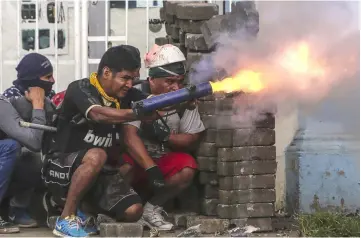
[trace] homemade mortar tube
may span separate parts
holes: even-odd
[[[170,106],[176,105],[181,103],[213,94],[212,86],[210,82],[206,82],[195,85],[189,85],[184,88],[171,92],[155,96],[139,101],[132,103],[132,109],[137,116],[142,115]]]
[[[57,128],[55,127],[48,126],[39,124],[31,123],[23,121],[20,121],[19,123],[21,127],[24,127],[29,128],[42,130],[46,131],[55,132],[57,131]]]

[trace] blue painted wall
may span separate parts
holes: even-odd
[[[287,207],[290,212],[297,211],[309,213],[318,209],[355,211],[360,208],[360,102],[360,98],[359,77],[358,81],[351,85],[346,89],[340,89],[335,93],[335,97],[326,100],[314,108],[312,112],[300,117],[300,130],[293,142],[286,151],[286,201]]]

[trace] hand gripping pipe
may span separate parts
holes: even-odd
[[[183,89],[155,96],[139,101],[132,103],[132,109],[137,116],[146,114],[155,111],[159,109],[178,104],[195,99],[209,95],[213,93],[212,87],[210,82],[205,82],[195,85],[189,85]]]

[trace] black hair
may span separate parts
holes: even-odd
[[[124,70],[136,70],[136,69],[141,67],[141,63],[140,52],[138,48],[128,45],[118,45],[120,46],[115,46],[110,48],[104,53],[98,66],[98,75],[101,75],[104,67],[108,67],[114,73],[120,72]]]

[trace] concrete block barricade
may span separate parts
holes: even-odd
[[[263,231],[272,231],[271,217],[274,216],[276,159],[275,136],[275,118],[273,114],[267,113],[252,121],[245,121],[237,114],[244,113],[244,108],[235,107],[235,102],[238,106],[242,102],[236,101],[239,94],[223,96],[212,95],[198,99],[198,110],[206,129],[202,136],[196,155],[199,168],[198,180],[200,193],[201,216],[178,216],[177,225],[188,228],[200,224],[202,233],[207,234],[221,233],[228,229],[229,224],[234,224],[238,226],[253,225]],[[188,72],[196,70],[196,64],[201,60],[210,56],[217,43],[217,39],[223,31],[232,31],[239,25],[248,26],[249,18],[253,21],[259,22],[258,12],[254,9],[254,3],[248,2],[235,4],[232,13],[224,15],[219,15],[218,5],[211,3],[176,1],[166,1],[161,13],[166,22],[167,36],[155,40],[161,43],[167,42],[175,45],[186,52],[186,68]]]
[[[218,15],[219,11],[219,8],[217,4],[207,3],[184,3],[182,4],[178,4],[176,7],[176,16],[178,19],[189,20],[208,20],[215,15]]]
[[[202,34],[197,34],[187,33],[185,36],[185,44],[186,48],[192,51],[208,51],[208,47],[206,43]]]

